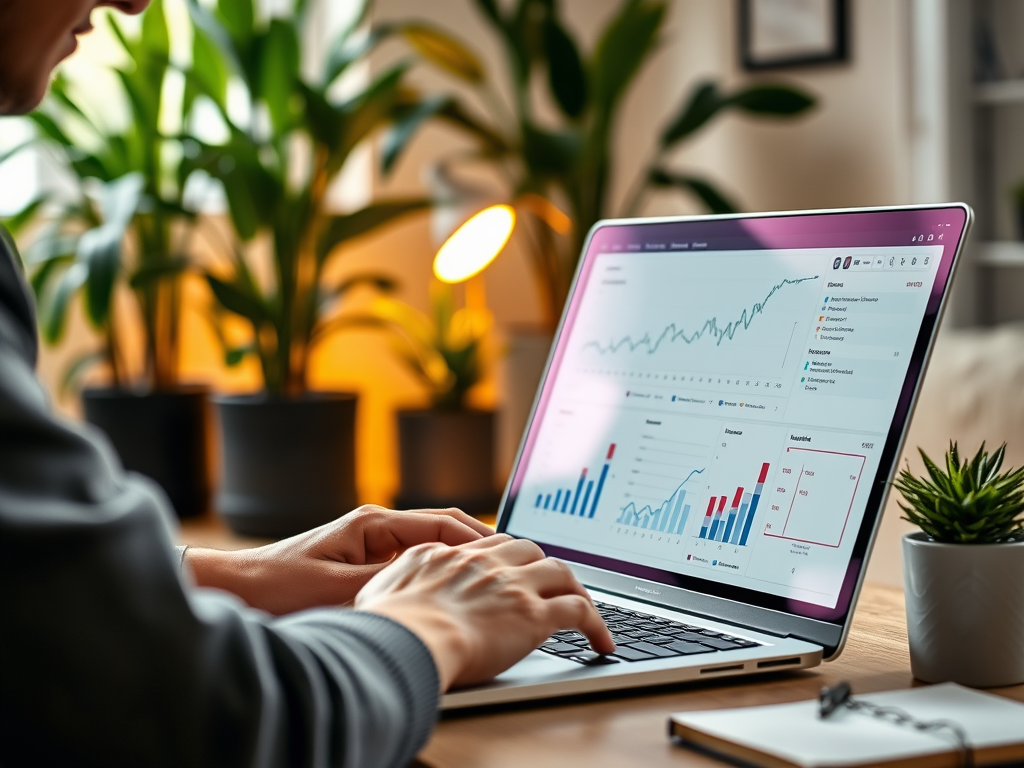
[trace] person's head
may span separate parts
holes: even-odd
[[[91,30],[90,15],[98,7],[109,6],[130,14],[140,13],[148,4],[150,0],[0,0],[0,115],[22,114],[35,108],[44,97],[53,69],[77,48],[77,36]]]

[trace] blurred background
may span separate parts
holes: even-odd
[[[197,464],[164,470],[182,517],[220,512],[240,535],[271,537],[299,529],[356,502],[461,505],[492,513],[509,470],[583,236],[600,216],[779,210],[965,201],[976,210],[976,225],[958,274],[907,444],[908,461],[917,468],[916,445],[936,455],[954,438],[967,450],[1007,441],[1009,463],[1024,464],[1024,4],[1017,0],[438,0],[428,3],[409,0],[163,0],[133,20],[96,13],[96,30],[61,69],[53,94],[33,117],[0,120],[0,216],[18,240],[37,294],[44,345],[39,371],[58,409],[72,418],[87,416],[110,433],[126,462]],[[473,215],[498,204],[508,210],[508,238],[450,241],[463,270],[446,278],[435,259],[443,243]],[[868,577],[901,585],[899,536],[908,529],[891,498]],[[316,392],[345,392],[331,413],[253,415],[253,407],[316,402]],[[199,398],[199,407],[161,405],[156,416],[141,415],[139,402],[165,393]],[[171,456],[146,457],[146,435],[173,428]],[[280,522],[296,484],[309,516]],[[301,442],[321,458],[301,455],[288,428],[306,420]],[[128,433],[146,418],[155,418],[141,439]],[[178,434],[189,417],[200,420],[195,433]]]

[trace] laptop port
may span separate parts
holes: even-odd
[[[739,664],[727,665],[701,669],[700,674],[706,674],[733,671],[742,671],[744,668],[744,664]]]
[[[759,662],[757,664],[757,668],[762,669],[797,665],[800,663],[800,659],[796,657],[792,658],[772,660]]]

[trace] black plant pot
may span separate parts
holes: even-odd
[[[222,475],[215,507],[237,534],[270,538],[282,538],[302,532],[336,519],[356,506],[355,455],[356,395],[340,393],[311,393],[299,399],[274,399],[263,396],[217,397],[214,401],[218,410],[222,449]]]
[[[494,514],[501,496],[495,491],[495,413],[488,411],[405,410],[398,413],[400,466],[400,489],[395,502],[399,509],[457,507],[470,514]]]
[[[211,433],[208,389],[201,387],[186,387],[173,391],[142,394],[116,389],[87,389],[81,393],[85,419],[106,433],[126,469],[146,475],[158,483],[166,493],[178,516],[183,519],[204,514],[209,509],[211,492]]]

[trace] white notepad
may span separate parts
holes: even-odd
[[[947,732],[924,733],[843,708],[826,719],[819,718],[817,700],[789,704],[673,714],[669,731],[683,741],[719,754],[758,765],[815,768],[872,765],[938,767],[959,765],[960,757],[955,739]],[[950,683],[855,697],[886,707],[897,707],[919,720],[952,720],[963,728],[974,748],[976,764],[983,765],[1024,759],[1024,704]]]

